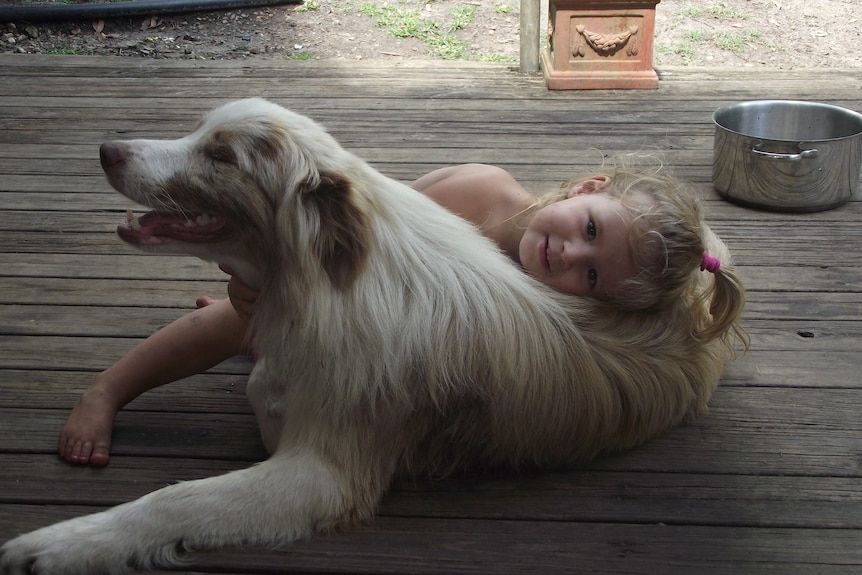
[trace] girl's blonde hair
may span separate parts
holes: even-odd
[[[619,200],[633,214],[633,224],[630,229],[630,245],[634,260],[640,271],[634,276],[623,281],[608,303],[621,310],[665,310],[681,303],[691,312],[693,336],[704,342],[730,335],[747,349],[748,339],[739,324],[745,301],[744,287],[734,268],[729,250],[705,223],[700,200],[692,194],[688,183],[676,178],[662,166],[639,166],[628,160],[618,159],[594,171],[588,178],[577,178],[564,183],[559,189],[541,196],[533,209],[537,210],[566,198],[573,187],[587,179],[604,176],[608,181],[599,191]],[[703,270],[704,253],[719,259],[720,267],[712,273]]]

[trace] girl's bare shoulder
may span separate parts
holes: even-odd
[[[494,166],[482,164],[466,164],[436,171],[416,181],[415,187],[451,211],[472,222],[481,228],[495,225],[517,214],[530,204],[532,196],[504,169]]]

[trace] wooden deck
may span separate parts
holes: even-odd
[[[189,569],[199,573],[355,573],[862,574],[862,197],[837,210],[811,215],[779,215],[740,208],[718,199],[711,186],[712,112],[722,104],[763,97],[822,100],[862,111],[862,70],[780,72],[680,69],[664,70],[658,91],[550,93],[539,76],[524,77],[495,64],[282,62],[162,62],[131,59],[0,55],[0,434],[0,541],[30,529],[129,500],[174,481],[207,476],[250,465],[264,456],[243,390],[250,362],[237,358],[207,373],[144,395],[118,416],[111,464],[103,470],[66,466],[54,453],[57,435],[71,407],[92,378],[143,337],[192,308],[197,294],[224,294],[224,277],[217,269],[193,259],[145,256],[120,242],[113,231],[130,203],[109,189],[99,167],[98,144],[114,137],[175,137],[191,129],[200,113],[228,99],[259,94],[320,120],[345,145],[388,174],[407,181],[439,166],[470,161],[503,165],[531,189],[564,180],[573,169],[597,165],[603,153],[658,150],[679,175],[695,181],[706,199],[708,220],[734,251],[750,292],[745,322],[752,339],[752,353],[729,367],[706,415],[633,452],[606,458],[577,471],[398,484],[385,500],[375,521],[343,535],[318,538],[280,550],[230,550],[200,555]]]

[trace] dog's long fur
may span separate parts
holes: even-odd
[[[19,537],[3,546],[3,573],[70,573],[121,572],[129,566],[171,565],[183,559],[184,551],[252,543],[283,543],[370,517],[394,477],[406,474],[443,474],[471,467],[567,466],[606,452],[632,448],[706,407],[727,355],[726,342],[700,343],[691,335],[684,306],[661,313],[620,314],[599,303],[558,294],[526,275],[473,227],[410,188],[384,176],[347,151],[313,121],[262,100],[242,100],[213,111],[191,135],[179,140],[112,142],[102,147],[103,164],[111,185],[135,201],[165,211],[214,214],[233,223],[232,232],[216,242],[171,242],[152,246],[154,250],[188,253],[229,265],[260,292],[252,331],[259,358],[246,389],[272,457],[257,466],[218,477],[174,485],[108,511],[58,524]]]

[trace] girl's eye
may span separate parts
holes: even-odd
[[[596,286],[597,280],[597,270],[594,268],[589,268],[588,271],[588,279],[589,285],[592,289]]]
[[[595,223],[591,220],[588,221],[586,232],[587,230],[587,235],[588,239],[592,240],[595,239],[596,235],[596,227]]]

